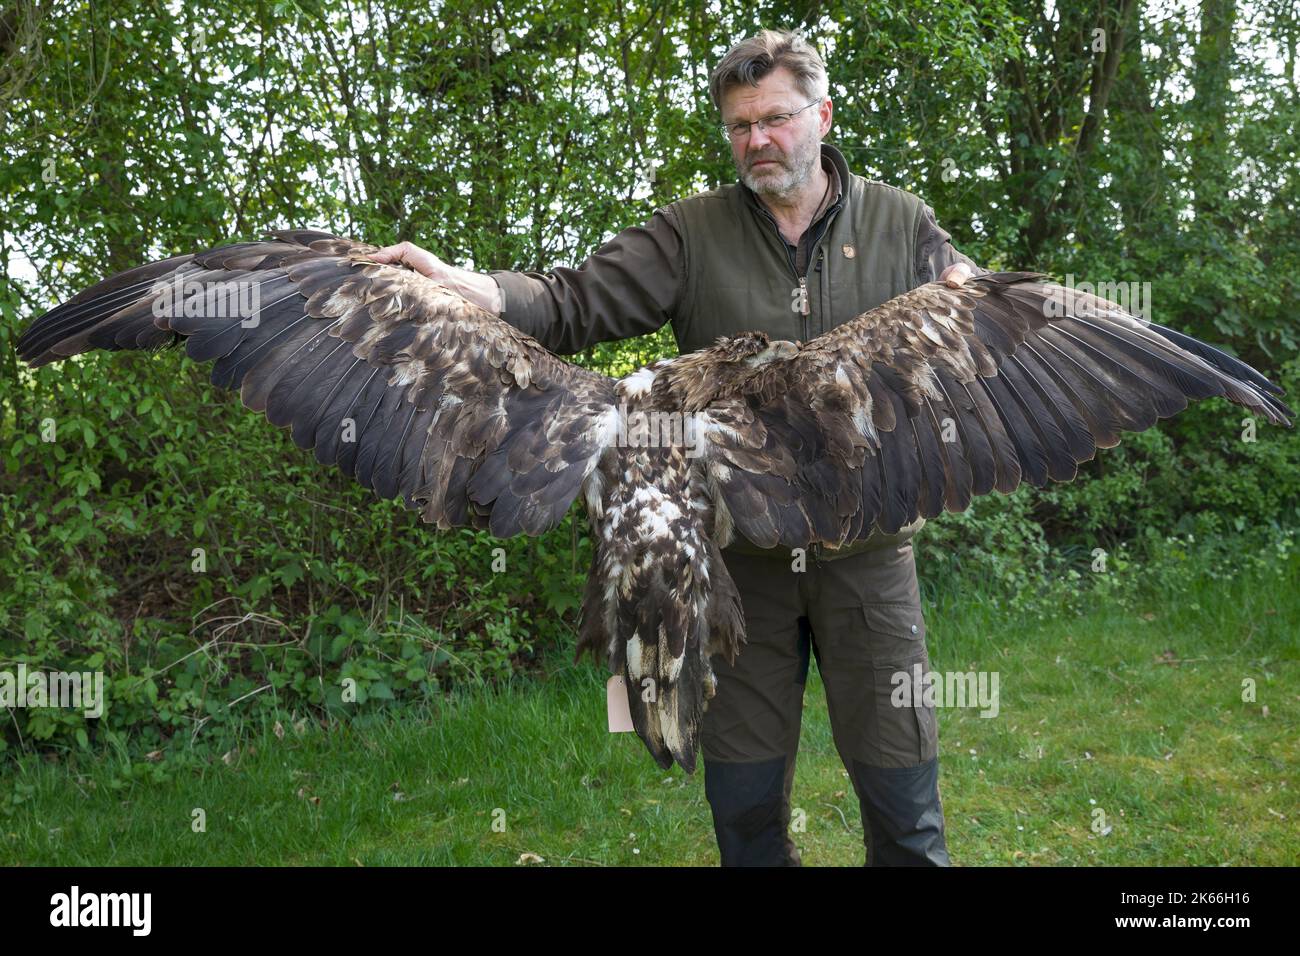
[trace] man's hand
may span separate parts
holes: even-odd
[[[374,261],[385,264],[406,264],[425,277],[442,282],[450,273],[450,267],[436,256],[408,241],[403,242],[382,248],[368,257]]]
[[[502,294],[497,284],[491,277],[458,268],[445,263],[436,256],[408,241],[403,242],[380,249],[367,257],[382,264],[406,264],[423,276],[443,285],[494,315],[500,315],[504,307]]]
[[[956,262],[949,266],[941,273],[939,280],[944,281],[949,288],[960,288],[974,273],[965,262]]]

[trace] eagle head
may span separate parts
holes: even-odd
[[[799,347],[796,343],[784,340],[772,341],[766,333],[759,331],[752,331],[735,336],[718,338],[715,345],[704,351],[712,354],[714,361],[720,362],[735,363],[743,369],[754,369],[773,361],[791,358],[798,353]]]

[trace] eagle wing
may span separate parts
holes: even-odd
[[[278,426],[290,427],[295,443],[384,497],[397,497],[439,528],[474,526],[500,537],[541,534],[557,525],[593,469],[615,423],[613,380],[562,361],[535,340],[446,288],[404,267],[379,264],[364,257],[378,248],[318,231],[275,231],[275,240],[239,243],[147,264],[108,278],[35,320],[18,342],[19,355],[35,367],[92,349],[149,349],[181,341],[194,360],[214,361],[213,384],[239,390],[243,403]]]
[[[920,286],[800,346],[792,356],[768,362],[735,394],[701,409],[698,422],[704,441],[700,457],[711,496],[724,504],[733,527],[759,547],[803,547],[818,541],[836,547],[869,536],[877,527],[890,534],[921,517],[965,510],[973,496],[996,490],[1009,495],[1023,480],[1037,487],[1072,479],[1097,448],[1117,445],[1122,431],[1140,432],[1186,408],[1189,398],[1224,397],[1289,428],[1293,411],[1275,397],[1285,392],[1242,361],[1184,334],[1141,320],[1109,301],[1047,282],[1036,273],[995,273],[973,278],[956,290],[938,282]]]

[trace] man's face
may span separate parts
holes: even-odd
[[[828,98],[820,104],[795,115],[781,128],[762,130],[752,125],[747,135],[731,140],[732,157],[741,181],[757,194],[776,199],[789,199],[811,180],[820,157],[820,144],[830,125],[831,102]],[[731,88],[724,94],[721,112],[723,123],[751,121],[777,113],[794,112],[810,102],[797,88],[793,74],[783,67],[778,67],[762,78],[757,87],[743,85]]]

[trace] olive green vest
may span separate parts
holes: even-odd
[[[802,287],[785,243],[773,218],[741,184],[728,185],[669,204],[684,245],[687,279],[680,310],[672,325],[680,352],[694,351],[712,345],[718,337],[754,330],[764,331],[774,340],[804,341],[850,320],[917,285],[915,239],[925,204],[917,197],[903,190],[849,173],[841,153],[825,143],[821,148],[839,170],[842,193],[839,205],[833,206],[824,221],[811,227],[823,232],[812,251]],[[877,529],[870,538],[838,550],[812,549],[815,554],[828,559],[907,540],[925,523],[923,517],[893,535],[884,535]],[[760,549],[738,537],[734,550],[789,558],[788,549]]]

